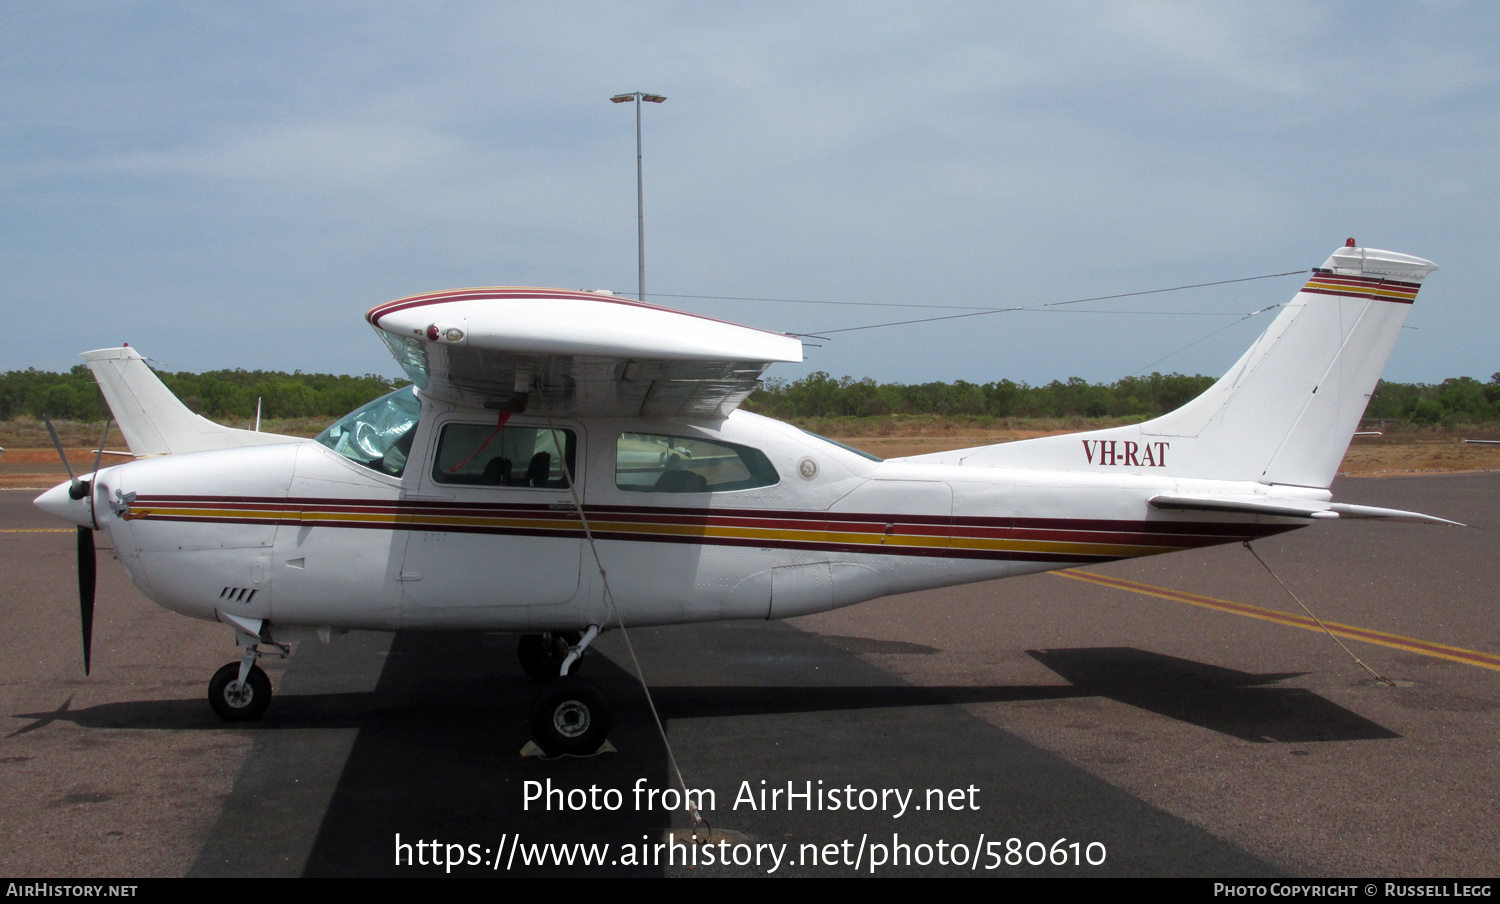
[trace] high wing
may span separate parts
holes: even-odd
[[[774,362],[802,362],[802,343],[796,338],[598,292],[516,287],[463,289],[406,297],[371,308],[366,316],[411,379],[428,397],[458,403],[516,410],[528,407],[568,416],[725,417],[759,386],[760,375]]]

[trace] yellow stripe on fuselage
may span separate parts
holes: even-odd
[[[649,522],[594,517],[588,522],[595,533],[638,536],[645,540],[654,537],[672,537],[735,540],[810,547],[829,544],[869,547],[872,552],[881,549],[921,549],[1123,558],[1153,555],[1184,548],[1183,544],[1169,545],[914,534],[885,534],[874,530],[852,531],[763,527],[706,523]],[[137,518],[183,518],[244,523],[291,522],[332,522],[346,526],[401,527],[412,529],[468,529],[549,532],[575,532],[582,528],[575,513],[500,516],[409,512],[381,512],[308,509],[275,510],[224,508],[144,507],[132,515]]]

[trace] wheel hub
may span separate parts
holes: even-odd
[[[243,708],[249,705],[253,698],[254,693],[248,682],[232,682],[224,689],[224,699],[231,706],[237,708]]]
[[[580,701],[574,700],[570,700],[560,703],[555,709],[553,715],[553,726],[559,734],[568,738],[576,738],[588,731],[591,721],[591,715],[588,707]]]

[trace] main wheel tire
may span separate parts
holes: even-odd
[[[551,681],[560,676],[560,667],[571,646],[579,642],[581,635],[577,632],[555,632],[547,634],[534,634],[522,635],[519,640],[517,654],[523,669],[533,681],[540,683]],[[576,673],[582,663],[582,656],[570,669],[570,673]]]
[[[611,729],[611,714],[605,696],[590,683],[570,676],[564,676],[555,680],[542,691],[533,709],[532,720],[533,737],[539,747],[550,756],[593,753],[603,744]]]
[[[249,721],[257,719],[265,712],[271,700],[272,692],[269,678],[259,666],[252,665],[243,687],[237,687],[240,663],[229,663],[216,672],[209,684],[208,696],[211,707],[218,716],[227,721]]]

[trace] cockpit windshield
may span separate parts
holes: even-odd
[[[414,437],[421,407],[413,386],[408,386],[390,393],[360,408],[337,421],[316,437],[316,441],[356,463],[393,476],[402,476]]]

